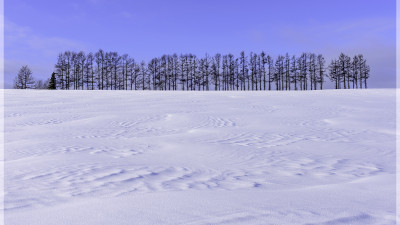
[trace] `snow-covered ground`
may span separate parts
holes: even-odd
[[[5,178],[6,186],[5,213],[6,225],[80,225],[187,224],[395,224],[395,205],[395,158],[395,90],[338,90],[295,92],[171,92],[115,91],[35,91],[5,90]]]

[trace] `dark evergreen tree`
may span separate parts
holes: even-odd
[[[53,72],[50,79],[48,84],[47,89],[53,90],[54,89],[55,91],[56,87],[56,74],[57,73]]]

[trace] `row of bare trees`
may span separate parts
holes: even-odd
[[[342,54],[327,67],[325,59],[321,54],[317,55],[313,53],[303,53],[298,57],[287,54],[278,56],[275,60],[264,52],[259,54],[251,52],[248,56],[243,51],[238,58],[231,54],[210,56],[207,54],[199,59],[195,54],[167,55],[155,58],[146,63],[144,61],[138,62],[126,54],[120,55],[116,52],[105,52],[101,49],[95,53],[74,52],[68,51],[59,54],[55,68],[58,89],[119,90],[313,90],[322,89],[326,76],[334,83],[336,88],[352,88],[363,88],[362,83],[367,87],[367,80],[369,76],[369,67],[361,54],[352,58]]]
[[[335,83],[335,88],[338,89],[345,88],[343,89],[358,88],[367,88],[367,80],[370,75],[370,68],[362,54],[357,55],[352,58],[342,53],[338,59],[334,59],[329,66],[329,77],[331,81]]]

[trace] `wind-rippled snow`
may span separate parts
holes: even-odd
[[[5,90],[5,225],[40,225],[159,224],[389,224],[395,224],[395,118],[395,90],[386,89],[372,90],[336,90],[297,92],[223,92],[65,91]]]

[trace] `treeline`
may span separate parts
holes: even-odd
[[[230,90],[313,90],[322,89],[327,76],[335,85],[335,89],[367,88],[367,80],[369,76],[370,69],[362,55],[357,55],[352,58],[342,53],[339,58],[334,60],[327,67],[325,59],[321,54],[317,55],[313,53],[304,53],[297,57],[293,55],[280,55],[274,59],[263,51],[259,54],[251,52],[248,56],[243,51],[238,58],[231,54],[210,56],[207,54],[199,59],[195,54],[167,55],[154,58],[147,63],[143,61],[137,62],[126,54],[120,55],[116,52],[105,52],[101,49],[95,53],[89,53],[68,51],[59,54],[55,69],[57,89],[92,90],[96,89],[105,90]]]

